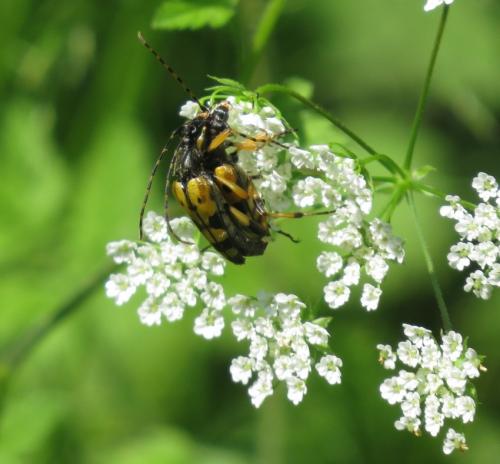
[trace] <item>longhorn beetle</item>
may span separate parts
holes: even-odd
[[[332,211],[309,213],[298,212],[286,213],[273,213],[266,211],[265,205],[251,178],[236,162],[236,155],[228,153],[228,148],[233,146],[237,149],[254,150],[264,143],[273,143],[288,148],[267,136],[252,138],[232,130],[227,123],[230,107],[228,102],[219,103],[209,107],[200,102],[191,90],[177,74],[147,42],[139,31],[138,37],[142,44],[146,47],[200,108],[200,112],[173,131],[155,163],[148,182],[140,215],[139,227],[141,240],[143,235],[142,227],[143,219],[154,176],[171,143],[176,138],[180,138],[174,153],[166,177],[164,195],[164,212],[169,233],[179,241],[184,242],[172,231],[168,210],[168,193],[171,186],[174,196],[212,246],[224,257],[235,264],[244,264],[246,256],[255,256],[263,254],[270,239],[269,217],[299,218],[307,215],[331,214]],[[244,137],[243,142],[236,144],[231,141],[231,135],[239,135]],[[278,231],[290,238],[288,234]]]

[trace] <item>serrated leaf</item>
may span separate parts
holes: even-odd
[[[176,30],[189,29],[199,29],[205,27],[218,28],[223,26],[230,20],[234,13],[237,0],[169,0],[161,4],[154,16],[152,22],[152,27],[156,29]]]

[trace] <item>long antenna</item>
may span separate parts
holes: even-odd
[[[164,60],[156,50],[152,48],[149,44],[144,38],[141,32],[138,30],[138,39],[155,57],[168,72],[182,87],[189,96],[193,100],[198,104],[202,111],[206,111],[207,107],[201,103],[194,93],[185,83],[178,75],[172,67],[167,63]]]
[[[154,177],[159,166],[163,158],[168,151],[169,146],[171,142],[178,133],[180,129],[176,129],[170,136],[167,142],[161,151],[152,169],[147,185],[142,205],[140,212],[139,221],[139,232],[140,240],[143,240],[143,220],[147,204],[151,190]]]

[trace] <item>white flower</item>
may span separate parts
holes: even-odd
[[[116,263],[126,266],[125,272],[111,275],[105,285],[107,296],[114,299],[118,305],[125,303],[136,291],[138,287],[143,286],[147,295],[138,311],[140,321],[148,326],[161,324],[164,320],[171,322],[182,319],[186,306],[194,308],[201,299],[207,307],[195,321],[194,332],[207,338],[220,336],[224,322],[220,310],[227,304],[222,286],[210,280],[214,276],[222,275],[226,262],[219,256],[210,252],[201,252],[196,244],[174,243],[168,234],[165,219],[150,211],[144,218],[143,231],[148,241],[139,243],[125,241],[113,242],[107,245],[107,251]],[[189,218],[171,219],[171,225],[176,234],[184,240],[193,242],[197,230]]]
[[[386,400],[391,405],[402,402],[406,395],[406,390],[404,384],[400,381],[398,377],[394,377],[387,379],[382,383],[380,387],[380,391],[382,398]]]
[[[481,172],[472,180],[472,186],[477,192],[479,196],[482,200],[486,202],[497,197],[498,193],[498,185],[496,179],[492,176],[482,172]]]
[[[178,294],[174,292],[168,292],[163,298],[162,303],[163,311],[167,320],[171,322],[182,319],[184,313],[185,307]]]
[[[316,369],[319,375],[325,378],[329,384],[334,384],[341,383],[341,374],[342,360],[334,355],[324,355],[320,360],[315,366]]]
[[[365,270],[367,274],[371,277],[378,283],[382,282],[389,269],[389,267],[385,260],[379,255],[375,254],[368,259],[365,266]]]
[[[342,267],[343,263],[342,257],[338,253],[334,252],[328,252],[324,251],[318,256],[317,261],[317,267],[319,271],[323,273],[327,277],[331,277],[338,273]]]
[[[250,379],[252,375],[252,361],[249,357],[240,356],[232,360],[230,368],[230,372],[232,377],[233,382],[237,383],[240,382],[245,385],[247,384]]]
[[[160,325],[161,323],[162,312],[160,304],[153,298],[147,298],[142,304],[139,308],[138,312],[141,322],[147,326]]]
[[[290,401],[295,405],[299,404],[302,401],[303,397],[307,391],[306,383],[301,379],[292,376],[287,378],[286,382],[287,384],[287,396]]]
[[[464,423],[471,422],[474,418],[476,406],[474,398],[469,393],[475,391],[469,380],[478,376],[481,366],[481,359],[472,348],[464,349],[463,338],[459,333],[452,331],[442,335],[439,345],[428,329],[404,324],[404,331],[408,339],[399,343],[396,354],[389,345],[376,345],[380,352],[380,361],[386,368],[393,369],[397,361],[414,369],[415,373],[401,369],[397,375],[387,378],[380,386],[381,395],[390,405],[399,404],[403,415],[394,425],[399,430],[407,430],[418,435],[422,422],[426,431],[432,436],[437,436],[447,419],[460,419]],[[451,438],[447,436],[444,446],[448,453],[452,450],[451,444],[455,436]]]
[[[379,351],[379,361],[385,369],[395,369],[395,365],[397,358],[396,354],[393,351],[391,346],[389,345],[378,344],[376,347]]]
[[[151,241],[156,242],[160,242],[164,241],[167,237],[167,228],[165,220],[161,217],[150,211],[145,217],[143,223],[143,232],[149,237]]]
[[[425,337],[421,345],[420,344],[421,363],[420,363],[423,368],[430,369],[434,369],[438,367],[441,361],[441,349],[433,338]]]
[[[276,358],[273,365],[274,371],[276,376],[278,380],[285,380],[288,378],[292,377],[294,370],[295,363],[293,358],[289,356],[283,355]]]
[[[341,281],[335,281],[327,284],[324,289],[325,296],[325,300],[331,308],[335,309],[343,305],[348,301],[350,294],[350,288]]]
[[[266,371],[261,371],[258,375],[257,379],[251,386],[248,391],[251,399],[252,404],[257,408],[261,405],[265,398],[269,396],[273,393],[272,380],[272,374],[270,374]]]
[[[473,214],[466,211],[459,203],[460,199],[456,196],[447,196],[446,200],[451,204],[441,207],[440,214],[456,221],[455,229],[460,236],[460,241],[451,247],[448,257],[448,261],[451,267],[460,271],[470,267],[477,268],[471,270],[463,290],[473,293],[476,297],[484,299],[490,298],[494,287],[500,286],[500,203],[498,199],[500,195],[497,182],[494,177],[480,172],[473,180],[472,185],[484,203],[479,203],[474,209]]]
[[[370,284],[364,284],[363,289],[361,300],[361,305],[369,311],[373,311],[373,310],[377,309],[382,291],[381,289]]]
[[[451,267],[460,271],[469,266],[471,261],[469,257],[472,252],[473,248],[472,244],[468,242],[467,243],[459,242],[458,244],[454,245],[450,248],[450,252],[447,256],[450,267]]]
[[[209,308],[205,308],[199,316],[195,319],[194,332],[198,335],[200,335],[207,339],[211,339],[220,336],[224,327],[224,320],[219,311],[215,310],[210,310]]]
[[[403,327],[405,336],[410,340],[418,347],[422,347],[425,342],[428,338],[432,336],[432,332],[425,328],[408,324],[403,323]]]
[[[472,397],[465,395],[467,396],[461,396],[456,399],[456,408],[459,412],[458,415],[462,417],[463,423],[472,422],[474,418],[475,412],[476,407],[475,402]]]
[[[451,361],[457,360],[462,354],[463,349],[462,340],[462,336],[456,332],[451,331],[446,334],[442,336],[442,342],[443,356],[447,356]]]
[[[403,416],[394,423],[395,428],[400,431],[407,430],[415,435],[420,435],[420,427],[421,423],[420,419],[416,418],[411,418]]]
[[[349,262],[344,269],[344,273],[342,277],[342,281],[345,285],[349,286],[358,285],[360,278],[360,265],[357,261],[353,260],[349,260]]]
[[[185,119],[190,119],[194,118],[200,109],[199,105],[196,102],[192,101],[188,101],[184,104],[183,104],[179,112],[180,116],[187,118]]]
[[[420,416],[421,411],[420,402],[420,395],[416,392],[407,392],[405,399],[401,403],[401,408],[404,416],[411,419],[414,419]]]
[[[149,278],[151,278],[154,272],[154,271],[149,261],[139,257],[134,260],[128,265],[128,274],[132,283],[138,286],[145,284]]]
[[[146,287],[146,292],[150,295],[154,297],[158,297],[166,292],[170,285],[170,281],[165,274],[161,273],[153,273],[150,279],[145,283]]]
[[[466,444],[465,437],[463,434],[456,432],[452,427],[447,432],[445,440],[443,444],[443,453],[448,455],[452,453],[456,449],[461,451],[465,451],[468,449]]]
[[[477,270],[472,273],[467,277],[465,286],[464,287],[464,291],[468,292],[472,291],[477,297],[484,299],[489,299],[491,295],[492,291],[492,287],[484,274],[481,270]]]
[[[451,219],[459,220],[467,214],[466,210],[460,203],[460,197],[455,195],[448,195],[444,198],[449,204],[441,207],[439,211],[441,216]]]
[[[437,406],[435,406],[433,401],[428,407],[426,400],[425,414],[424,412],[425,422],[425,429],[431,436],[436,437],[444,423],[444,414],[440,413]],[[427,399],[433,398],[430,395]]]
[[[424,10],[426,11],[430,11],[436,8],[441,5],[448,5],[452,4],[454,0],[427,0],[426,5],[425,3]]]
[[[257,361],[261,361],[265,358],[268,353],[268,348],[269,346],[266,337],[261,336],[256,334],[253,330],[250,339],[250,344],[249,353],[251,358]]]
[[[496,287],[500,287],[500,263],[495,263],[491,268],[488,274],[488,280],[489,284]]]
[[[319,349],[323,352],[328,346],[329,333],[323,326],[329,321],[324,319],[302,322],[301,318],[306,305],[295,295],[279,293],[275,295],[262,295],[256,300],[240,295],[230,298],[229,303],[236,318],[231,325],[233,333],[238,341],[248,340],[250,345],[248,356],[235,358],[231,366],[231,374],[234,381],[246,383],[254,376],[258,377],[248,390],[253,405],[259,407],[266,397],[273,393],[273,382],[280,381],[286,383],[288,399],[294,404],[298,404],[307,391],[306,382],[312,368],[312,350]],[[341,359],[327,353],[315,366],[319,374],[332,384],[341,382],[340,368],[342,364]]]
[[[129,263],[135,258],[135,252],[137,249],[136,243],[126,240],[120,240],[122,241],[111,242],[106,245],[106,249],[107,255],[111,256],[116,264]]]
[[[214,282],[210,282],[203,293],[201,293],[201,298],[204,303],[209,307],[214,309],[221,310],[226,304],[223,287],[219,284]]]
[[[312,151],[305,150],[293,145],[289,146],[288,150],[291,156],[291,161],[297,169],[301,169],[303,168],[308,169],[314,169],[315,165],[315,155]]]
[[[219,255],[215,253],[209,252],[205,252],[202,256],[202,260],[201,264],[203,269],[210,272],[215,275],[223,275],[225,263],[223,258]]]
[[[463,361],[462,368],[467,377],[470,378],[479,377],[480,374],[479,369],[481,365],[481,359],[473,348],[468,348],[465,353],[465,360]]]
[[[397,355],[400,361],[408,366],[412,367],[416,367],[420,363],[421,359],[420,354],[418,347],[409,341],[403,341],[398,344]]]
[[[175,284],[175,290],[182,302],[188,306],[194,307],[197,303],[198,299],[198,295],[193,286],[188,279],[179,282]]]
[[[113,298],[117,305],[121,305],[127,302],[136,291],[136,286],[128,275],[120,274],[112,274],[109,279],[105,284],[106,294],[109,298]]]

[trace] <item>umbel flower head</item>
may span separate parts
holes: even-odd
[[[341,359],[328,352],[329,333],[324,326],[328,321],[324,319],[310,322],[302,322],[302,312],[306,305],[295,295],[278,294],[270,297],[266,295],[256,299],[238,295],[228,300],[235,318],[231,325],[233,333],[238,341],[249,341],[249,354],[233,359],[230,369],[233,381],[247,385],[251,379],[253,380],[248,390],[253,406],[259,407],[267,396],[272,394],[276,382],[282,382],[286,385],[288,399],[294,404],[300,403],[307,390],[306,381],[313,367],[330,384],[341,383]]]
[[[472,180],[472,186],[483,202],[479,203],[474,209],[472,213],[466,210],[460,203],[460,197],[449,195],[445,198],[449,204],[440,208],[440,215],[456,221],[455,228],[460,237],[460,241],[452,246],[447,257],[450,267],[460,271],[472,267],[465,284],[464,290],[472,293],[479,298],[488,299],[491,295],[494,288],[500,286],[500,192],[497,181],[494,177],[481,172]]]
[[[194,242],[197,230],[189,218],[172,219],[171,224],[174,231],[181,239],[194,244],[174,243],[168,234],[165,219],[150,211],[144,221],[144,232],[149,241],[143,242],[134,242],[125,240],[108,243],[107,252],[116,263],[126,265],[125,272],[112,274],[106,284],[106,294],[119,305],[127,302],[140,287],[144,287],[146,296],[138,310],[140,321],[147,326],[159,325],[164,321],[172,322],[182,318],[187,307],[196,307],[199,302],[204,306],[201,314],[195,319],[194,332],[208,339],[220,336],[225,323],[221,313],[226,303],[223,287],[211,279],[224,273],[225,262],[218,254],[211,252],[202,253]]]
[[[476,407],[475,392],[471,380],[478,377],[483,369],[481,358],[473,349],[468,347],[459,333],[452,331],[442,335],[440,345],[429,330],[421,327],[403,324],[406,340],[399,343],[395,351],[388,345],[378,345],[380,363],[387,369],[394,370],[398,364],[403,365],[397,375],[386,379],[380,386],[381,396],[390,404],[400,404],[402,416],[395,422],[396,429],[409,431],[419,436],[423,429],[433,437],[437,436],[447,420],[465,423],[473,421]],[[446,435],[443,446],[444,453],[449,454],[455,449],[466,450],[465,437],[450,427]]]

